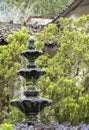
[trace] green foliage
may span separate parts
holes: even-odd
[[[44,28],[43,32],[41,34],[37,33],[36,38],[36,47],[41,50],[44,47],[45,43],[48,44],[51,42],[55,43],[59,48],[58,49],[54,57],[49,58],[51,57],[46,53],[44,53],[44,55],[38,58],[36,62],[38,66],[43,67],[46,71],[47,75],[40,77],[40,78],[37,83],[39,88],[42,91],[41,96],[45,95],[45,97],[53,100],[53,103],[51,109],[45,109],[44,111],[46,114],[47,121],[53,119],[54,121],[58,121],[60,123],[65,121],[69,121],[70,122],[74,125],[78,124],[82,122],[85,123],[89,123],[89,84],[88,80],[89,76],[89,27],[88,23],[89,19],[89,16],[83,16],[76,21],[71,18],[69,19],[65,18],[64,20],[63,18],[59,20],[60,25],[61,25],[59,29],[57,25],[51,24]],[[21,52],[27,48],[26,43],[27,43],[28,35],[27,29],[23,27],[21,31],[19,32],[15,32],[11,35],[8,37],[7,41],[9,42],[8,46],[0,46],[0,69],[1,67],[0,74],[1,78],[0,89],[1,91],[0,96],[0,100],[5,102],[5,106],[2,101],[4,110],[1,114],[0,117],[7,116],[8,116],[8,111],[10,111],[9,103],[7,95],[10,95],[15,81],[17,81],[16,71],[19,69],[20,58],[18,57],[20,53]],[[20,121],[23,116],[21,112],[20,118],[17,119],[19,111],[18,112],[15,108],[14,110],[14,114],[11,112],[13,111],[9,112],[9,116],[7,119],[10,123],[13,123],[17,121]],[[9,87],[7,88],[3,88],[3,83],[7,83]],[[52,117],[51,119],[49,115],[53,116]],[[44,119],[41,116],[42,120]],[[6,98],[2,97],[6,96]],[[4,120],[6,123],[6,119]]]
[[[36,40],[35,44],[37,49],[42,50],[44,47],[45,43],[47,43],[49,41],[57,42],[57,40],[55,36],[57,34],[58,30],[57,26],[55,25],[57,24],[49,24],[48,27],[45,27],[42,34],[38,33],[36,35]]]
[[[14,125],[3,123],[5,124],[1,124],[0,126],[0,130],[12,130],[13,126]]]
[[[22,121],[23,119],[24,121],[24,114],[17,108],[11,106],[10,109],[10,111],[7,117],[4,118],[3,123],[7,123],[8,125],[8,122],[12,124],[14,124]],[[5,110],[4,113],[6,112]]]
[[[18,83],[18,79],[19,79],[17,75],[16,74],[19,69],[21,65],[21,61],[20,54],[27,46],[27,40],[29,37],[27,29],[25,27],[21,27],[23,28],[18,32],[13,32],[13,34],[9,35],[7,39],[8,45],[6,46],[0,46],[0,64],[1,62],[0,67],[0,104],[1,102],[0,107],[0,122],[2,122],[4,118],[8,117],[8,113],[10,112],[10,100],[11,100],[14,93],[14,89],[16,86],[15,87],[15,82],[17,82],[18,89],[20,87]]]
[[[66,6],[67,6],[74,0],[51,0],[53,1],[49,0],[1,0],[0,3],[0,17],[1,21],[13,21],[15,23],[21,23],[27,20],[29,18],[27,17],[34,16],[39,16],[54,17],[58,15],[65,7]]]
[[[14,0],[15,1],[6,0],[6,1],[8,5],[8,6],[12,7],[10,6],[15,7],[13,6],[18,7],[23,7],[21,8],[23,12],[28,12],[26,11],[30,12],[28,11],[32,12],[29,14],[32,15],[33,17],[33,15],[37,16],[41,15],[42,16],[55,16],[56,15],[66,7],[64,6],[66,6],[72,2],[74,0],[66,0],[68,1],[64,0],[51,0],[53,1],[49,0],[24,0],[26,1],[22,0],[18,0],[20,1]]]
[[[49,98],[53,100],[53,104],[51,110],[49,110],[49,115],[48,114],[47,121],[50,114],[51,115],[54,116],[54,120],[58,121],[60,123],[66,121],[68,121],[75,125],[81,122],[88,123],[89,123],[89,84],[88,80],[89,76],[89,23],[88,25],[89,20],[89,16],[83,16],[76,21],[71,18],[67,19],[68,18],[62,18],[58,21],[61,26],[58,29],[57,25],[50,25],[43,30],[43,33],[39,34],[36,35],[37,43],[41,44],[41,42],[46,43],[50,41],[53,41],[59,47],[57,52],[54,57],[50,58],[47,54],[43,56],[39,57],[40,58],[36,61],[37,65],[42,67],[46,70],[47,74],[45,77],[41,77],[38,82],[38,87],[42,90],[42,94]],[[41,45],[37,45],[40,46],[42,46]]]

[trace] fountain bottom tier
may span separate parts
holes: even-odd
[[[25,91],[24,92],[25,97],[20,99],[16,99],[11,101],[11,105],[15,107],[16,107],[25,114],[26,118],[24,122],[29,124],[33,124],[33,126],[35,122],[38,122],[37,116],[39,113],[40,112],[47,106],[48,106],[53,102],[51,100],[44,98],[40,98],[39,95],[39,90],[38,92],[37,88],[33,88],[29,89]]]

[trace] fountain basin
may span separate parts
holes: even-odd
[[[26,98],[20,99],[16,99],[11,101],[11,105],[15,107],[19,108],[19,110],[23,112],[25,115],[30,117],[31,116],[37,116],[37,115],[41,110],[47,106],[51,105],[52,101],[48,99],[42,98],[28,97]]]

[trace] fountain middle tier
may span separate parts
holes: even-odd
[[[30,69],[26,68],[28,69],[21,69],[18,73],[18,75],[22,76],[27,80],[36,79],[36,80],[41,76],[47,73],[43,70],[39,68],[28,68]]]

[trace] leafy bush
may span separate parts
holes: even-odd
[[[6,117],[7,119],[11,110],[10,105],[9,105],[12,98],[14,94],[14,87],[16,91],[17,88],[18,90],[20,86],[19,77],[16,73],[17,73],[17,72],[21,66],[21,62],[22,62],[21,60],[20,53],[27,48],[27,41],[29,37],[28,33],[28,29],[27,31],[26,27],[22,27],[22,29],[21,30],[17,32],[13,32],[13,34],[10,34],[7,39],[8,45],[6,46],[0,46],[0,80],[1,78],[0,83],[0,123],[2,123],[2,122]]]
[[[51,120],[52,119],[60,123],[66,121],[70,122],[74,125],[75,125],[81,122],[88,123],[89,123],[89,84],[88,80],[89,76],[89,14],[88,16],[84,16],[80,18],[77,20],[75,20],[71,18],[67,19],[68,18],[62,18],[59,20],[60,28],[56,25],[52,24],[47,27],[44,28],[43,33],[39,34],[36,35],[37,42],[37,46],[41,47],[40,42],[45,43],[46,39],[47,41],[51,41],[51,40],[59,47],[55,56],[50,58],[47,54],[43,56],[39,57],[39,58],[36,62],[38,66],[43,66],[46,71],[47,75],[45,77],[41,77],[38,82],[38,85],[42,92],[45,97],[47,97],[53,100],[53,104],[51,110],[49,110],[49,113],[47,112],[48,110],[44,110],[47,116],[47,119]],[[54,119],[49,117],[49,115],[53,115],[51,116],[55,118]]]

